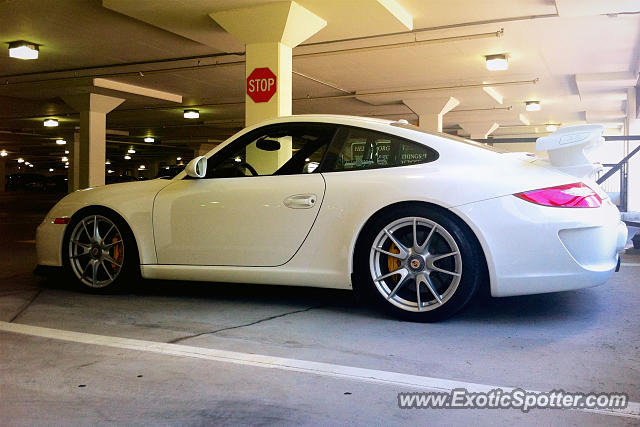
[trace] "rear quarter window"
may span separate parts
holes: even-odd
[[[337,171],[360,170],[395,167],[432,162],[438,158],[438,154],[434,149],[416,142],[392,135],[367,129],[351,127],[343,127],[338,132],[330,150],[331,161],[323,171]]]

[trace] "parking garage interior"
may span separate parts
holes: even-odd
[[[0,423],[4,425],[339,425],[469,424],[636,425],[640,417],[640,288],[640,5],[637,1],[523,0],[472,1],[372,0],[332,1],[207,0],[197,1],[69,0],[0,2],[0,34],[6,50],[0,54],[0,360]],[[604,124],[604,143],[588,156],[600,165],[596,179],[620,211],[630,233],[618,272],[603,286],[567,292],[500,298],[480,292],[462,313],[443,322],[421,324],[397,320],[371,309],[349,290],[242,284],[181,282],[144,279],[113,295],[79,293],[63,273],[36,271],[35,232],[50,208],[69,193],[106,184],[174,178],[192,159],[209,153],[242,129],[270,118],[301,114],[339,114],[402,121],[425,130],[467,138],[506,152],[528,152],[547,159],[548,153],[536,150],[536,140],[568,125]],[[560,409],[400,409],[398,393],[450,391],[457,388],[480,391],[496,388],[587,393],[626,393],[630,404],[620,410]],[[514,257],[537,257],[523,247]],[[275,161],[262,152],[260,162]]]

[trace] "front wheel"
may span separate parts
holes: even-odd
[[[85,213],[71,220],[66,236],[63,252],[66,270],[75,279],[77,284],[84,290],[96,293],[108,293],[123,287],[126,281],[132,277],[138,271],[137,250],[134,239],[127,225],[119,218],[111,214],[95,211]]]
[[[354,265],[356,284],[366,297],[376,305],[394,316],[410,321],[427,322],[441,320],[454,314],[467,304],[477,290],[482,276],[482,253],[470,232],[450,216],[438,210],[422,206],[393,208],[373,218],[364,229],[356,246]]]

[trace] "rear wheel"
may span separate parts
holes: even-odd
[[[482,253],[470,232],[449,215],[439,210],[417,205],[410,205],[390,209],[373,218],[364,229],[356,247],[354,265],[356,284],[368,299],[379,307],[395,316],[406,320],[424,322],[441,320],[452,315],[464,307],[476,291],[482,278]]]
[[[72,220],[68,226],[63,253],[66,269],[80,287],[85,290],[97,293],[108,293],[123,287],[127,280],[135,276],[138,271],[138,257],[134,239],[127,225],[118,217],[112,214],[95,211],[88,211]]]

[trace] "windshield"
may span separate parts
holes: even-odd
[[[505,151],[501,150],[489,145],[471,140],[448,134],[444,133],[427,131],[411,124],[398,122],[395,122],[390,124],[392,126],[399,127],[430,135],[436,136],[452,140],[483,149],[491,151],[498,153],[504,153]]]

